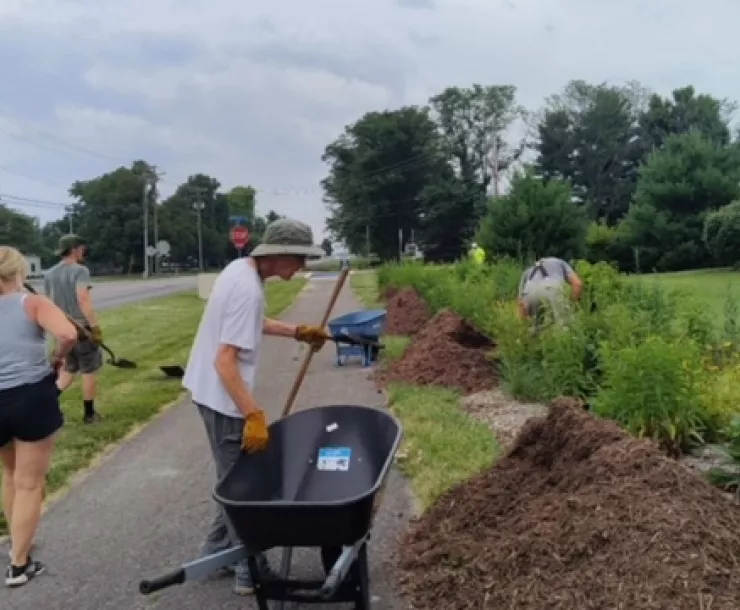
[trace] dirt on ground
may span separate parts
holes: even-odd
[[[401,549],[401,583],[414,608],[547,610],[734,610],[740,607],[740,509],[723,494],[662,453],[649,441],[633,439],[613,422],[592,417],[577,400],[561,399],[552,402],[547,417],[530,419],[510,450],[489,470],[447,492],[411,528]]]
[[[475,419],[489,426],[498,442],[504,451],[509,449],[524,426],[529,420],[535,417],[544,417],[547,413],[547,406],[539,403],[526,403],[520,402],[506,395],[499,387],[495,389],[479,392],[463,397],[460,402],[461,406],[465,412]]]
[[[385,292],[386,304],[386,324],[385,333],[391,335],[413,336],[422,330],[431,317],[430,309],[427,303],[413,288],[408,287],[401,289],[390,288]]]
[[[443,310],[431,319],[408,346],[399,360],[390,363],[380,376],[383,382],[399,382],[425,386],[433,385],[457,389],[466,394],[493,387],[499,382],[496,364],[488,356],[494,345],[493,341],[479,330],[451,310]]]

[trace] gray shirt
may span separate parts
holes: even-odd
[[[545,281],[549,283],[565,283],[575,272],[569,264],[561,259],[554,257],[546,257],[538,261],[523,272],[520,281],[518,294],[521,298],[526,292],[529,287],[536,285]]]
[[[44,278],[44,289],[46,294],[63,312],[82,325],[87,325],[86,319],[80,308],[77,293],[79,287],[90,288],[91,286],[89,270],[83,264],[59,262],[48,271]]]
[[[0,295],[0,365],[0,391],[38,382],[51,373],[51,366],[47,357],[47,351],[44,331],[36,323],[29,319],[24,306],[24,301],[27,295],[20,293]]]

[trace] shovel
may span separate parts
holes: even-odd
[[[384,349],[385,345],[374,340],[352,334],[343,333],[331,336],[327,336],[327,340],[337,343],[343,343],[351,345],[364,345],[374,347],[378,349]]]
[[[137,364],[133,361],[121,358],[117,358],[113,351],[106,344],[101,344],[100,347],[109,355],[108,364],[115,367],[125,369],[137,369]],[[66,316],[69,321],[74,325],[77,331],[89,339],[91,338],[89,331],[69,316]],[[27,291],[33,294],[38,294],[34,288],[25,282],[24,286]]]
[[[182,379],[184,376],[184,370],[182,366],[178,365],[165,365],[159,367],[166,377],[171,378]]]

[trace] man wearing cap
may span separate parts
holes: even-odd
[[[87,254],[87,245],[82,238],[74,234],[67,234],[60,239],[57,254],[62,259],[44,275],[44,287],[46,295],[69,317],[86,331],[80,334],[77,344],[65,359],[64,367],[56,383],[60,391],[66,390],[72,383],[76,374],[81,374],[84,412],[83,421],[89,425],[99,420],[101,416],[95,411],[96,374],[103,365],[103,360],[100,348],[102,341],[102,334],[96,313],[90,296],[91,284],[90,272],[86,266],[82,264]]]
[[[246,258],[239,258],[226,266],[214,283],[192,347],[183,382],[203,420],[215,465],[217,479],[221,478],[236,461],[242,451],[251,452],[263,450],[269,440],[265,413],[255,399],[253,393],[263,334],[294,339],[320,350],[326,339],[326,331],[321,327],[290,324],[265,317],[264,281],[272,277],[288,280],[305,265],[306,259],[320,259],[324,251],[314,244],[312,232],[309,225],[283,217],[267,226],[261,244]],[[210,555],[240,543],[221,507],[216,505],[216,514],[201,550],[201,555]],[[245,559],[229,569],[235,573],[234,592],[241,595],[252,594],[254,587]],[[261,555],[256,558],[261,569],[268,575],[272,572],[266,558]]]

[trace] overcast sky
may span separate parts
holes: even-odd
[[[225,189],[241,183],[258,187],[258,211],[264,215],[270,208],[311,223],[318,238],[323,234],[325,214],[319,182],[326,172],[320,158],[325,146],[365,112],[422,103],[448,85],[515,84],[522,104],[534,109],[572,78],[619,83],[632,78],[663,94],[688,83],[717,96],[740,100],[740,48],[734,41],[740,19],[739,0],[619,0],[291,0],[0,0],[0,193],[37,201],[64,202],[71,181],[91,178],[138,157],[157,164],[166,174],[161,189],[165,197],[189,174],[202,171],[218,178]],[[24,206],[5,201],[45,221],[61,216],[61,207],[37,203]]]

